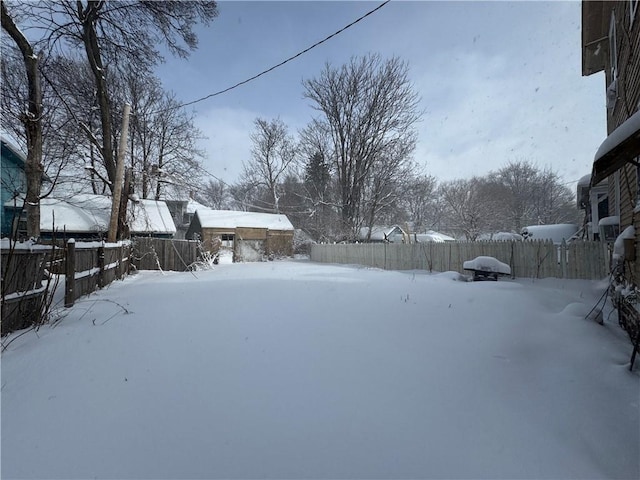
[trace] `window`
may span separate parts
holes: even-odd
[[[630,27],[633,25],[634,19],[636,15],[640,1],[640,0],[629,0],[630,21]]]
[[[222,234],[221,233],[220,238],[222,242],[222,246],[227,247],[233,247],[233,244],[235,235],[233,234]]]
[[[617,53],[617,45],[616,26],[616,22],[615,13],[616,12],[612,11],[610,20],[609,39],[610,70],[612,82],[616,80],[618,74]]]
[[[640,156],[639,156],[634,159],[636,163],[636,204],[635,208],[638,209],[640,206]]]

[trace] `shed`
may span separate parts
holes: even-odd
[[[402,228],[398,226],[385,226],[375,225],[372,227],[361,227],[358,234],[358,240],[364,242],[381,243],[379,242],[400,243],[404,243],[406,234]]]
[[[293,246],[294,228],[286,215],[199,208],[195,213],[186,234],[187,239],[200,239],[204,249],[216,254],[221,245],[233,249],[234,255],[234,261],[253,261],[260,260],[264,257],[279,256],[291,256],[293,252]]]

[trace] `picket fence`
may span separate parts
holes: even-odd
[[[513,277],[528,278],[541,278],[550,277],[572,279],[601,279],[608,275],[608,251],[605,243],[592,241],[576,241],[569,244],[555,245],[550,241],[508,241],[504,242],[462,242],[398,244],[385,243],[381,244],[322,244],[312,245],[310,259],[314,262],[344,264],[354,264],[390,270],[425,270],[432,272],[456,271],[464,274],[463,263],[479,256],[491,256],[510,266]]]

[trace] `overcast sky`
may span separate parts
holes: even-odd
[[[571,184],[591,171],[594,154],[606,135],[603,73],[581,77],[581,5],[579,1],[564,2],[474,2],[393,1],[345,32],[277,70],[232,91],[194,105],[197,125],[208,138],[201,144],[208,154],[204,166],[210,172],[228,182],[237,181],[243,162],[250,158],[250,135],[255,117],[281,118],[293,133],[305,126],[316,113],[303,95],[302,80],[318,76],[326,61],[338,67],[354,56],[375,52],[386,58],[396,55],[409,62],[410,74],[425,113],[420,124],[415,160],[440,181],[486,174],[512,160],[528,159],[541,167],[551,167]],[[233,2],[219,2],[219,17],[208,27],[199,29],[200,48],[185,60],[170,58],[157,70],[166,88],[173,90],[181,101],[191,101],[230,86],[269,68],[348,24],[383,2],[306,2]]]

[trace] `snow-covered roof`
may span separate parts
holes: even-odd
[[[3,136],[1,141],[1,145],[3,153],[7,153],[11,155],[23,165],[27,164],[26,163],[26,157],[24,153],[17,147],[9,141]]]
[[[134,203],[130,203],[129,216],[130,229],[131,233],[151,233],[172,234],[176,234],[176,228],[168,207],[164,201],[148,200],[144,199]]]
[[[208,209],[210,208],[192,199],[190,199],[187,204],[186,209],[186,213],[189,214],[194,214],[197,210],[202,209]]]
[[[522,230],[522,235],[525,239],[538,240],[550,240],[557,244],[561,244],[563,240],[565,241],[569,241],[571,237],[578,232],[578,226],[574,224],[553,224],[551,225],[536,225],[524,227]]]
[[[638,110],[612,132],[603,142],[598,149],[594,157],[593,174],[592,182],[598,183],[603,179],[617,170],[628,161],[632,159],[640,153],[640,110]]]
[[[243,228],[266,228],[272,230],[294,230],[293,226],[286,215],[250,212],[223,210],[216,210],[205,208],[198,208],[194,214],[198,217],[201,228],[226,228],[233,229],[238,227]]]
[[[432,230],[429,230],[424,233],[420,234],[415,234],[414,237],[418,242],[432,242],[441,243],[446,242],[455,241],[455,239],[449,236]]]
[[[587,174],[580,178],[577,183],[578,186],[589,186],[591,181],[591,174]]]
[[[608,216],[610,217],[605,217],[599,220],[598,225],[598,226],[617,225],[620,223],[619,216]]]
[[[42,231],[90,232],[103,232],[108,230],[111,207],[111,198],[99,195],[82,194],[66,199],[45,198],[40,201],[40,227]]]
[[[368,236],[369,232],[369,227],[364,227],[360,228],[358,236],[359,240],[365,240],[369,237],[371,241],[383,241],[387,239],[393,235],[403,235],[404,231],[398,226],[384,226],[374,225],[371,229],[371,233],[370,237]]]
[[[45,198],[40,201],[40,227],[42,231],[57,231],[94,233],[108,231],[110,219],[112,202],[111,197],[89,194],[79,194],[65,199]],[[175,234],[176,229],[169,211],[165,203],[161,201],[147,200],[141,200],[135,203],[131,202],[128,213],[131,233],[152,233]],[[8,207],[14,207],[13,199],[4,205]],[[22,200],[17,206],[22,208]]]

